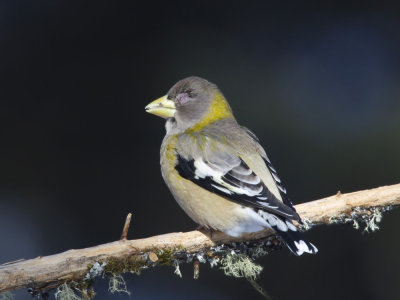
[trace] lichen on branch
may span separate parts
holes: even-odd
[[[167,265],[175,268],[175,273],[179,275],[179,264],[195,261],[202,263],[208,263],[212,266],[220,265],[229,274],[243,276],[251,280],[260,270],[256,265],[252,265],[253,259],[281,248],[279,241],[274,237],[272,230],[266,230],[259,232],[245,235],[239,238],[231,237],[219,232],[214,232],[211,237],[207,232],[194,231],[183,233],[171,233],[138,240],[126,240],[127,227],[126,222],[121,240],[84,249],[70,250],[59,254],[27,260],[20,260],[0,265],[0,293],[22,288],[30,288],[32,295],[44,294],[50,290],[58,288],[62,296],[62,286],[67,285],[74,291],[78,290],[90,297],[91,293],[91,283],[99,276],[108,276],[112,277],[127,272],[133,272],[138,274],[145,269],[162,265]],[[377,229],[377,225],[382,219],[382,213],[400,204],[400,184],[345,194],[339,193],[333,196],[318,200],[296,205],[296,209],[303,220],[303,225],[299,226],[301,230],[308,230],[317,225],[322,225],[350,223],[356,228],[363,227],[367,231],[373,231]],[[234,259],[245,267],[241,269],[224,267],[224,262]],[[121,289],[121,281],[117,281],[116,290]],[[64,268],[67,263],[69,268]],[[227,255],[233,255],[229,259]]]

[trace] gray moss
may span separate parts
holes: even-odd
[[[259,275],[262,270],[262,267],[254,263],[254,259],[266,255],[275,250],[281,248],[280,242],[274,237],[252,242],[245,242],[220,245],[194,253],[187,253],[183,247],[179,247],[175,249],[149,249],[144,253],[123,259],[113,258],[102,261],[97,261],[87,266],[87,272],[82,280],[78,282],[71,281],[61,284],[54,293],[56,300],[71,300],[92,299],[95,295],[93,288],[94,280],[100,277],[107,277],[109,280],[109,293],[125,293],[130,295],[122,274],[127,272],[139,274],[144,269],[161,265],[170,266],[174,268],[174,274],[181,277],[180,263],[190,263],[195,260],[204,264],[210,264],[211,267],[220,267],[226,275],[237,277],[245,277],[250,280],[255,280]],[[6,300],[13,299],[12,296],[0,295],[0,300]],[[156,253],[157,259],[150,259],[148,253]]]
[[[98,263],[100,262],[95,262],[91,268],[90,268],[88,273],[91,278],[94,278],[102,275],[107,264],[106,262]]]
[[[239,278],[248,278],[254,280],[256,280],[262,271],[263,267],[255,263],[251,258],[244,254],[228,254],[222,258],[220,264],[220,268],[224,271],[225,275],[234,277]]]
[[[328,220],[330,224],[350,224],[357,230],[362,228],[365,233],[372,232],[379,230],[379,224],[382,220],[382,213],[391,209],[390,205],[389,207],[378,207],[367,209],[359,207],[354,208],[350,214],[343,214],[345,213],[339,215],[333,216]]]
[[[75,290],[77,289],[71,287],[66,283],[64,283],[57,288],[57,290],[54,295],[56,300],[80,300],[84,299],[82,297],[77,295],[78,290]]]
[[[302,217],[302,224],[298,225],[298,227],[300,231],[305,231],[310,230],[313,226],[313,225],[312,221],[305,217]]]
[[[109,279],[109,286],[108,290],[111,294],[120,293],[125,293],[129,295],[130,295],[130,293],[127,289],[126,283],[122,275],[120,274],[113,274]]]
[[[182,278],[182,275],[179,265],[180,264],[178,260],[175,260],[174,263],[175,268],[174,273],[176,275]]]
[[[376,209],[378,208],[374,208],[370,210],[371,212],[371,214],[368,219],[365,223],[366,224],[364,229],[364,233],[365,232],[373,231],[372,232],[379,230],[378,222],[379,224],[382,220],[382,210]]]

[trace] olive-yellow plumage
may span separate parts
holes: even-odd
[[[212,101],[209,110],[199,122],[192,127],[187,130],[187,132],[194,132],[200,130],[206,126],[218,120],[227,119],[234,119],[231,109],[229,105],[222,94],[218,91],[214,93]]]
[[[226,99],[215,85],[200,77],[189,77],[178,82],[169,91],[166,96],[160,98],[146,106],[146,111],[165,118],[167,132],[161,147],[161,169],[164,180],[180,206],[195,222],[207,228],[221,231],[233,236],[239,236],[245,233],[260,231],[265,228],[272,228],[280,235],[292,252],[298,255],[317,252],[315,246],[304,240],[293,224],[291,220],[301,221],[286,193],[286,190],[262,147],[253,133],[238,124]]]

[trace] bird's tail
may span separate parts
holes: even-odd
[[[291,252],[298,256],[302,255],[304,253],[315,254],[319,251],[318,250],[313,244],[304,239],[303,235],[299,232],[297,231],[293,231],[289,229],[286,231],[279,230],[274,228],[275,230],[278,234],[284,241]]]
[[[285,218],[285,217],[272,214],[265,211],[259,210],[258,213],[278,235],[283,239],[287,246],[294,254],[298,256],[304,253],[315,254],[319,251],[313,244],[305,240],[301,233],[297,231],[297,229],[290,219]]]

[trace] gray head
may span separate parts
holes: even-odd
[[[206,119],[210,122],[217,119],[231,114],[230,107],[219,90],[216,85],[206,80],[199,77],[192,76],[179,81],[168,91],[167,95],[150,103],[146,108],[147,112],[160,116],[167,119],[167,129],[174,129],[174,132],[184,131],[193,127],[201,121]]]

